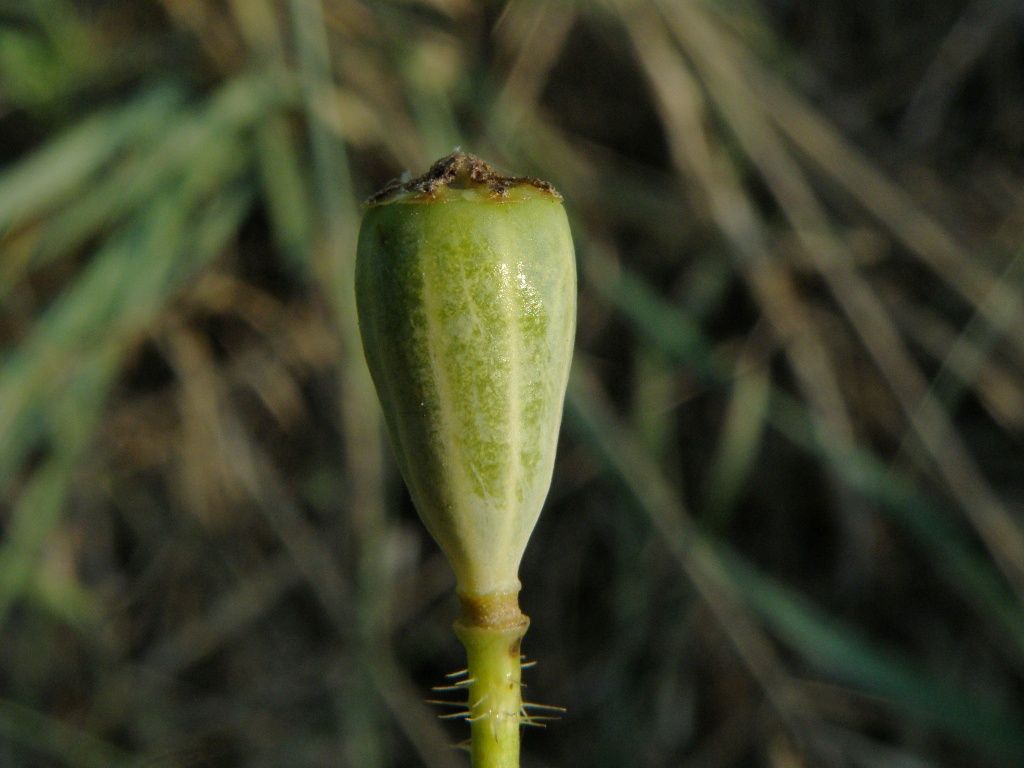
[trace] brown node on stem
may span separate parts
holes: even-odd
[[[406,181],[399,179],[392,180],[380,191],[367,200],[368,206],[386,202],[395,195],[402,192],[425,198],[435,197],[441,189],[455,186],[467,188],[482,187],[487,189],[491,197],[498,199],[507,197],[510,190],[516,186],[525,185],[531,186],[549,195],[556,200],[562,200],[561,196],[550,183],[531,177],[521,177],[503,176],[485,161],[472,154],[456,151],[436,161],[421,177]]]
[[[479,628],[497,630],[509,630],[522,628],[524,632],[530,620],[520,611],[517,592],[498,592],[485,595],[458,594],[462,610],[458,623],[466,628]],[[515,653],[519,654],[518,644]]]

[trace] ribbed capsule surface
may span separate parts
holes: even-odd
[[[455,569],[460,591],[471,595],[518,590],[518,566],[549,489],[573,344],[576,310],[575,260],[569,225],[558,195],[546,185],[530,180],[502,178],[472,156],[454,155],[430,169],[442,182],[425,186],[424,178],[382,195],[366,210],[359,237],[356,284],[359,319],[366,357],[383,408],[397,460],[419,514]]]

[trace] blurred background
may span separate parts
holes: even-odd
[[[451,571],[418,522],[390,455],[359,344],[351,287],[361,201],[406,169],[415,175],[458,145],[510,173],[541,176],[565,195],[581,270],[577,350],[552,492],[523,564],[528,700],[567,708],[560,721],[524,733],[523,766],[599,766],[943,768],[1024,764],[1024,5],[1010,0],[509,0],[6,0],[0,3],[0,765],[16,768],[467,767],[465,723],[440,719],[431,689],[463,665]]]

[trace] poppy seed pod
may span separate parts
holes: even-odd
[[[550,485],[575,330],[576,278],[573,244],[561,198],[549,184],[533,179],[503,177],[474,156],[457,152],[435,163],[423,177],[404,183],[393,183],[369,201],[359,236],[356,279],[357,307],[366,359],[382,405],[397,461],[419,514],[455,570],[460,596],[519,592],[518,567]]]

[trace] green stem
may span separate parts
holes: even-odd
[[[521,713],[522,709],[520,644],[530,621],[519,610],[516,593],[506,593],[500,595],[478,596],[460,595],[464,613],[454,625],[455,633],[466,648],[468,661],[467,678],[469,719],[471,726],[471,768],[519,768]]]

